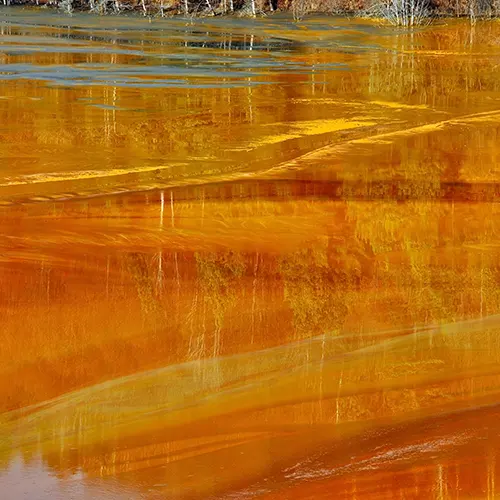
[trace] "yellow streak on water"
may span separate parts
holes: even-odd
[[[372,101],[372,104],[389,107],[389,108],[404,109],[427,109],[429,106],[424,104],[420,105],[410,105],[402,103],[396,102],[388,102],[376,101]]]
[[[269,172],[291,169],[300,169],[309,161],[315,161],[327,158],[332,158],[333,155],[342,155],[357,145],[362,145],[366,144],[373,145],[379,144],[383,145],[392,143],[397,139],[417,136],[421,134],[427,134],[439,131],[449,127],[458,127],[469,124],[490,122],[497,123],[500,116],[500,111],[496,110],[458,117],[418,126],[373,135],[325,146],[312,151],[292,160],[273,167]]]
[[[277,144],[292,139],[296,139],[302,137],[353,129],[375,125],[376,122],[364,120],[351,121],[344,119],[336,119],[332,120],[322,120],[306,122],[280,123],[274,123],[266,124],[266,127],[273,128],[277,128],[284,125],[291,128],[291,132],[287,134],[279,134],[273,133],[249,144],[253,148],[269,144]]]
[[[115,169],[106,171],[92,170],[88,171],[58,172],[51,172],[36,174],[31,174],[11,179],[1,184],[0,187],[25,185],[32,184],[37,184],[51,182],[72,181],[84,179],[90,179],[128,175],[138,173],[154,172],[172,168],[174,165],[163,165],[165,166],[141,167],[136,167],[124,169]]]

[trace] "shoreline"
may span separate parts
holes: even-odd
[[[285,21],[299,22],[316,17],[327,17],[370,22],[396,28],[419,28],[428,26],[438,22],[457,20],[467,20],[474,24],[478,21],[494,21],[500,19],[500,12],[470,13],[465,12],[456,14],[450,12],[440,11],[438,7],[432,7],[417,21],[408,24],[392,22],[383,12],[370,13],[370,8],[355,10],[314,10],[301,13],[294,12],[292,8],[258,9],[254,14],[244,6],[237,9],[224,11],[220,5],[211,9],[183,12],[178,2],[176,7],[162,7],[163,0],[153,0],[144,10],[145,0],[141,0],[135,5],[127,5],[121,2],[119,8],[108,8],[101,10],[94,8],[86,8],[82,4],[88,0],[75,0],[23,1],[19,2],[8,0],[2,0],[9,3],[0,3],[0,13],[2,8],[8,8],[27,9],[35,11],[57,11],[70,17],[79,14],[92,14],[98,16],[129,16],[133,18],[148,18],[150,22],[154,19],[170,19],[191,21],[212,18],[235,19],[263,19],[270,17]],[[221,4],[229,0],[220,0]],[[388,0],[393,3],[399,0]]]

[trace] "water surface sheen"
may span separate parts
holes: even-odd
[[[0,9],[0,489],[4,499],[198,499],[246,498],[279,499],[498,498],[500,359],[500,22],[446,22],[412,32],[385,28],[363,20],[316,16],[299,23],[278,15],[260,19],[150,20],[138,17],[63,16],[49,10]]]

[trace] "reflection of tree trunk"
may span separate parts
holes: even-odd
[[[108,254],[107,258],[106,271],[106,298],[109,299],[109,280],[110,262],[110,257]]]
[[[483,253],[481,253],[481,261],[480,282],[480,316],[482,319],[483,315],[483,302],[484,296],[483,294],[484,276]]]
[[[342,383],[344,370],[344,366],[342,364],[342,369],[340,375],[338,385],[338,390],[336,400],[336,424],[340,424],[340,408],[339,404],[340,402],[339,400],[341,396]]]
[[[216,326],[216,327],[214,335],[213,354],[214,359],[215,358],[220,354],[221,342],[221,328],[220,326]]]
[[[195,319],[195,314],[198,308],[198,287],[196,290],[192,303],[191,308],[187,316],[188,321],[190,326],[190,333],[188,353],[188,359],[195,359],[199,357],[198,352],[198,343],[200,336],[200,332],[195,329],[195,324],[194,317]]]
[[[174,202],[173,191],[171,191],[171,224],[173,228],[174,226]]]
[[[242,276],[245,269],[245,265],[240,255],[230,252],[226,253],[207,253],[195,254],[197,266],[197,273],[199,282],[204,293],[204,303],[210,307],[210,312],[213,318],[213,327],[211,355],[216,358],[220,353],[222,348],[222,331],[226,313],[234,306],[236,298],[235,290],[237,284],[237,280]]]
[[[159,285],[163,275],[161,250],[158,254],[150,256],[139,253],[132,253],[128,255],[127,262],[127,271],[133,281],[137,291],[137,295],[139,300],[144,322],[146,324],[154,325],[156,330],[156,323],[160,313],[164,312],[164,307],[159,300]]]
[[[323,392],[324,372],[325,350],[326,334],[323,334],[321,349],[320,371],[319,390],[319,416],[322,421],[323,418]]]
[[[252,90],[250,84],[251,84],[251,80],[252,79],[248,78],[249,85],[248,90],[247,100],[248,100],[249,120],[250,123],[253,123],[253,113],[252,94]]]
[[[50,280],[51,268],[45,266],[45,262],[43,259],[41,263],[40,275],[41,277],[40,282],[42,287],[45,287],[46,298],[46,302],[48,307],[50,307]],[[45,286],[44,285],[44,277],[46,280]]]
[[[180,275],[178,263],[178,259],[177,252],[175,252],[174,255],[175,267],[176,273],[176,277],[178,292],[178,297],[179,299],[180,289]]]
[[[252,327],[251,344],[255,343],[254,342],[255,322],[256,297],[257,280],[257,276],[259,265],[259,253],[256,253],[256,257],[253,271],[254,277],[252,287]]]
[[[248,89],[248,101],[249,107],[250,123],[253,123],[253,113],[252,100],[253,102],[252,95],[251,79],[249,76],[248,81],[249,84]],[[253,50],[254,36],[252,33],[250,40],[250,46],[249,50],[251,51]]]
[[[495,455],[494,451],[490,451],[488,460],[487,471],[487,498],[496,498],[495,485]]]
[[[113,86],[112,95],[112,106],[113,104],[112,118],[113,132],[115,136],[116,134],[116,112],[117,92],[117,88]],[[112,64],[116,65],[116,54],[114,54],[112,60]],[[116,44],[116,39],[115,42]]]
[[[203,304],[202,324],[202,328],[201,341],[200,348],[201,356],[205,356],[205,348],[206,330],[207,332],[206,323],[206,302],[204,299]]]
[[[158,256],[158,262],[157,277],[157,281],[158,295],[160,295],[161,297],[163,276],[162,263],[163,259],[162,258],[162,252],[160,249]]]
[[[160,227],[163,227],[164,211],[164,191],[161,191],[160,196]]]

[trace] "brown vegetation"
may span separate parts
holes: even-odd
[[[99,14],[113,14],[135,11],[149,17],[162,17],[175,15],[194,16],[236,15],[253,17],[280,11],[291,12],[296,21],[311,13],[366,15],[384,19],[391,24],[409,27],[428,23],[433,17],[441,16],[469,17],[473,23],[477,18],[497,16],[500,11],[500,0],[3,0],[4,5],[24,4],[52,6],[70,14],[74,11],[88,11]]]

